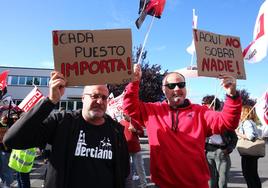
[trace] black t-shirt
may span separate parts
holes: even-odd
[[[77,143],[76,148],[72,162],[71,167],[70,181],[69,188],[74,188],[78,187],[85,188],[114,188],[114,154],[114,140],[113,136],[112,127],[106,124],[96,126],[89,124],[83,120],[83,123],[80,124],[80,131],[79,135],[77,139]]]

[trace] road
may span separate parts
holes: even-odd
[[[229,188],[247,188],[245,181],[242,174],[241,167],[241,159],[237,151],[238,150],[234,150],[231,155],[232,167],[231,166],[230,179],[228,185]],[[42,178],[44,171],[45,166],[43,165],[41,161],[37,160],[33,170],[31,173],[31,187],[34,188],[41,188],[41,186],[43,182]],[[268,158],[267,156],[259,159],[258,168],[259,175],[261,179],[262,184],[262,188],[268,188]],[[141,138],[141,143],[146,172],[148,183],[148,187],[150,188],[154,188],[154,184],[150,182],[149,167],[149,147],[148,142],[146,138]],[[268,144],[266,144],[266,153],[268,156]],[[17,187],[15,182],[12,187]],[[136,180],[136,184],[138,183]]]

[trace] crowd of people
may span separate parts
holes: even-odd
[[[150,168],[151,180],[156,187],[165,188],[181,187],[192,188],[223,188],[227,186],[231,164],[230,154],[236,146],[236,141],[241,137],[254,141],[258,136],[254,130],[256,126],[254,117],[244,114],[247,107],[243,106],[242,112],[242,100],[236,88],[236,79],[231,76],[224,74],[220,76],[222,86],[226,92],[226,98],[222,105],[214,95],[209,95],[204,97],[201,104],[194,104],[187,98],[186,81],[184,76],[177,72],[170,72],[165,75],[162,82],[162,90],[165,96],[165,100],[157,102],[144,102],[139,99],[139,87],[142,74],[140,65],[136,64],[134,68],[134,79],[126,86],[123,104],[123,118],[120,122],[106,114],[109,91],[106,85],[95,85],[85,86],[82,95],[83,108],[79,110],[68,112],[64,111],[54,111],[55,107],[65,93],[66,81],[63,75],[56,71],[52,71],[49,86],[49,95],[36,104],[30,111],[12,119],[12,126],[8,126],[9,116],[1,114],[1,127],[8,127],[1,138],[1,156],[0,175],[2,182],[8,188],[13,181],[13,175],[10,167],[14,167],[14,159],[22,159],[19,155],[26,155],[29,166],[17,172],[17,179],[19,187],[24,188],[30,187],[29,180],[29,173],[32,167],[37,148],[42,148],[48,144],[52,147],[48,163],[44,187],[51,188],[95,187],[102,188],[134,188],[133,176],[135,170],[139,177],[139,187],[148,188],[139,138],[143,133],[143,126],[146,128],[150,150]],[[262,187],[257,171],[258,157],[241,156],[242,170],[248,187]]]

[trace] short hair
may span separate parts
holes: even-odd
[[[205,96],[204,96],[202,100],[202,104],[211,104],[215,99],[215,101],[212,106],[214,107],[214,110],[219,111],[221,107],[221,103],[219,99],[217,97],[216,100],[214,95],[207,95]]]
[[[164,83],[168,76],[172,74],[176,74],[183,78],[185,82],[185,78],[184,75],[180,74],[182,73],[176,72],[169,72],[165,74],[164,73],[164,78],[162,79],[162,83]]]

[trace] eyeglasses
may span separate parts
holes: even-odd
[[[100,94],[85,93],[84,93],[84,95],[89,95],[91,99],[95,100],[102,99],[104,101],[106,101],[108,98],[108,96]]]
[[[178,83],[170,83],[163,85],[165,86],[169,88],[169,89],[173,89],[177,86],[181,89],[183,89],[185,87],[186,83],[184,82],[180,82]]]

